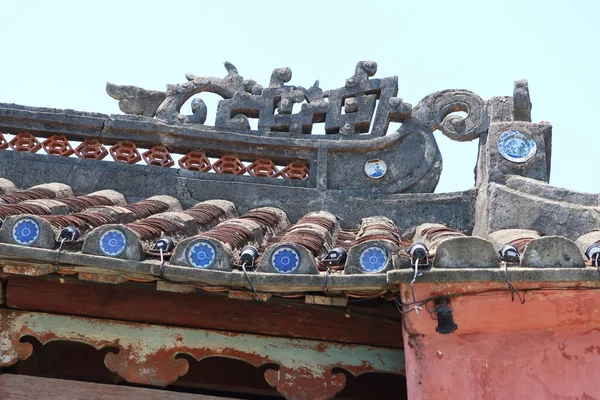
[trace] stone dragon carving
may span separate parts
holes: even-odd
[[[223,78],[197,76],[190,73],[186,74],[187,82],[168,86],[165,92],[151,91],[132,86],[107,85],[107,94],[119,100],[119,106],[126,114],[135,114],[153,118],[156,123],[189,128],[198,131],[195,146],[201,149],[209,144],[210,129],[206,129],[207,107],[203,100],[195,95],[207,92],[217,94],[222,98],[217,107],[214,126],[219,133],[221,145],[232,149],[243,141],[246,152],[256,152],[251,146],[260,144],[261,157],[266,149],[277,149],[264,156],[276,158],[283,153],[292,159],[300,159],[312,168],[313,174],[310,182],[318,188],[349,193],[374,193],[431,192],[435,189],[442,170],[442,159],[433,132],[439,130],[452,140],[467,141],[477,139],[489,126],[488,111],[485,102],[475,93],[465,90],[443,90],[426,96],[414,107],[398,96],[398,77],[375,78],[378,66],[374,61],[360,61],[356,65],[353,75],[345,80],[343,87],[327,90],[320,88],[318,80],[309,88],[291,84],[292,71],[289,67],[274,68],[267,86],[241,76],[236,67],[228,62],[224,63],[227,73]],[[387,173],[380,169],[379,176],[369,175],[367,169],[370,162],[387,164]],[[192,115],[181,114],[182,106],[191,99]],[[401,123],[396,132],[390,132],[390,123]],[[317,124],[321,124],[323,134],[315,134]],[[251,124],[251,119],[257,120],[257,125]],[[466,116],[456,114],[462,111]]]
[[[390,122],[408,122],[411,127],[420,126],[431,131],[438,129],[453,140],[462,141],[473,140],[488,128],[488,119],[484,101],[478,95],[466,90],[443,90],[427,96],[414,108],[397,96],[398,90],[397,77],[374,79],[377,69],[377,63],[370,61],[361,61],[356,66],[354,75],[346,79],[344,87],[326,91],[321,90],[318,80],[309,88],[287,84],[293,76],[289,67],[273,69],[268,87],[264,87],[253,80],[244,79],[233,64],[226,62],[227,75],[223,78],[199,77],[190,73],[186,74],[187,82],[168,86],[166,92],[152,91],[133,86],[121,86],[107,83],[107,91],[110,96],[119,100],[119,107],[125,113],[153,117],[169,124],[202,124],[206,121],[207,109],[201,98],[195,98],[192,102],[192,115],[184,115],[180,113],[182,106],[194,95],[205,92],[216,93],[224,99],[218,105],[215,126],[235,131],[250,131],[249,118],[258,118],[258,131],[267,132],[311,133],[314,123],[325,123],[325,133],[351,137],[355,134],[370,133],[371,137],[384,136]],[[301,104],[300,112],[293,113],[294,104]],[[462,111],[468,114],[465,118],[451,113]]]

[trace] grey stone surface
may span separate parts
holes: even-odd
[[[586,285],[600,286],[600,278],[596,268],[592,267],[583,268],[579,267],[571,268],[528,268],[510,267],[509,275],[512,282],[573,282],[577,283],[586,282]],[[440,283],[449,282],[499,282],[506,283],[506,276],[503,268],[474,268],[470,269],[438,269],[424,270],[418,282]],[[387,273],[387,280],[389,284],[408,283],[413,279],[413,271],[409,269],[400,270],[400,268]],[[508,299],[511,299],[507,289],[506,294]]]
[[[514,121],[524,121],[531,122],[531,114],[532,104],[530,100],[528,81],[524,79],[519,80],[515,81],[513,94],[514,104],[513,117]]]
[[[594,207],[599,205],[599,201],[598,194],[580,192],[564,188],[556,187],[535,179],[512,175],[507,177],[506,186],[522,193],[543,198],[547,200],[573,204],[577,205]]]
[[[178,243],[170,260],[169,264],[174,265],[184,266],[195,269],[201,270],[232,271],[233,267],[231,266],[238,260],[234,260],[231,249],[220,241],[200,235],[198,235],[184,240]],[[187,255],[191,247],[198,241],[209,241],[216,249],[215,259],[211,265],[205,269],[201,268],[196,268],[188,262]]]
[[[504,122],[513,120],[513,116],[514,102],[513,97],[507,96],[496,96],[498,97],[493,97],[489,100],[488,100],[486,105],[488,110],[490,123]]]
[[[360,266],[360,255],[364,249],[375,246],[385,249],[387,256],[386,266],[381,271],[376,274],[384,274],[389,270],[394,269],[394,256],[399,250],[399,246],[386,240],[369,240],[351,247],[347,256],[346,266],[344,270],[344,274],[369,274],[369,272],[363,270]]]
[[[49,190],[55,193],[55,198],[58,199],[73,196],[73,191],[69,185],[58,182],[54,182],[52,183],[47,183],[36,185],[30,188],[37,188]]]
[[[166,96],[165,92],[154,91],[150,91],[133,86],[124,86],[107,83],[106,88],[107,93],[112,97],[119,100],[119,107],[124,113],[131,114],[142,115],[148,117],[154,116],[160,104],[165,100]]]
[[[10,193],[16,190],[16,188],[13,182],[9,180],[4,178],[0,178],[0,194],[5,194]]]
[[[589,246],[595,243],[600,243],[600,231],[593,231],[580,236],[575,242],[581,253],[581,254],[585,254],[585,252]]]
[[[436,255],[433,262],[433,268],[495,268],[499,267],[498,256],[491,243],[483,239],[475,237],[454,237],[443,241],[437,246]]]
[[[292,181],[262,178],[250,179],[267,185],[294,187],[312,187],[322,191],[338,191],[347,195],[359,195],[370,193],[431,192],[435,188],[442,169],[441,156],[431,132],[423,128],[403,133],[392,133],[380,138],[357,135],[354,140],[343,141],[331,139],[331,135],[294,135],[254,132],[246,134],[226,134],[213,128],[190,125],[179,127],[168,125],[155,121],[132,121],[131,116],[120,116],[108,120],[102,132],[102,138],[107,141],[130,140],[141,146],[151,147],[159,143],[173,152],[186,153],[191,149],[201,149],[207,154],[221,155],[236,154],[243,159],[252,160],[262,157],[271,159],[284,166],[292,161],[302,161],[309,165],[309,179],[305,181]],[[371,179],[364,172],[365,162],[371,159],[382,159],[388,165],[388,173],[381,179]],[[221,181],[242,181],[251,177],[237,177],[220,174],[211,174],[182,170],[181,176],[198,176]]]
[[[132,203],[160,194],[176,197],[185,209],[200,201],[219,199],[234,202],[240,213],[256,207],[271,206],[283,209],[293,223],[311,211],[327,211],[339,217],[341,226],[349,228],[358,226],[362,218],[377,215],[386,215],[402,230],[430,221],[437,221],[464,232],[470,232],[474,223],[475,190],[461,192],[434,194],[423,193],[405,194],[366,193],[360,196],[348,196],[336,191],[317,191],[304,187],[265,184],[261,178],[227,176],[219,177],[214,174],[193,173],[189,171],[89,160],[58,157],[48,157],[42,155],[5,151],[0,153],[0,175],[18,182],[24,188],[51,181],[68,182],[73,188],[76,195],[87,194],[92,191],[110,189],[120,192]],[[27,165],[28,174],[22,174],[22,165]],[[229,179],[224,184],[223,179]]]
[[[127,202],[124,196],[120,193],[114,190],[108,189],[89,193],[90,196],[101,196],[107,198],[111,201],[114,206],[123,206],[127,204]]]
[[[99,207],[93,207],[85,209],[82,213],[98,213],[109,216],[115,218],[118,223],[124,224],[128,223],[133,222],[137,219],[136,215],[131,211],[123,207],[119,206],[103,206]]]
[[[523,239],[537,239],[541,237],[538,232],[533,230],[523,229],[503,229],[494,232],[489,235],[488,239],[493,245],[496,252],[500,251],[504,245],[508,244],[516,240]]]
[[[548,236],[531,241],[527,246],[521,258],[520,267],[527,268],[585,268],[585,264],[582,255],[574,242],[563,237],[557,236]]]
[[[550,177],[549,165],[550,161],[550,149],[547,145],[547,139],[551,134],[552,125],[546,124],[538,124],[527,122],[515,121],[513,122],[502,122],[491,124],[488,131],[485,148],[480,148],[480,155],[483,151],[486,155],[482,159],[485,164],[478,163],[478,178],[487,181],[498,181],[502,178],[506,179],[507,175],[518,175],[548,182]],[[502,133],[509,130],[517,130],[525,134],[531,135],[537,146],[537,150],[532,159],[522,163],[516,163],[505,159],[500,153],[498,147],[498,140]]]
[[[109,224],[107,225],[103,225],[91,231],[85,238],[82,250],[82,253],[100,256],[106,259],[115,258],[139,261],[144,260],[145,256],[143,245],[136,233],[125,226],[118,224]],[[113,229],[118,230],[126,236],[126,245],[124,251],[120,254],[113,257],[106,256],[100,249],[99,240],[104,233]]]
[[[479,96],[472,92],[465,90],[445,90],[431,94],[420,101],[411,113],[408,123],[411,124],[417,121],[419,125],[423,125],[432,130],[438,129],[452,140],[461,141],[470,141],[478,137],[487,130],[489,124],[488,115],[484,102]],[[468,113],[466,118],[451,114],[458,111],[462,111]]]
[[[172,222],[178,225],[182,225],[182,231],[178,233],[184,237],[196,235],[199,231],[199,225],[197,221],[191,216],[187,214],[180,212],[174,212],[170,211],[152,215],[151,218],[156,219],[161,219]]]
[[[70,213],[68,206],[59,200],[49,199],[38,199],[36,200],[30,200],[22,202],[22,204],[32,204],[45,207],[50,210],[50,215],[65,215]]]
[[[532,229],[543,235],[559,235],[575,239],[583,234],[600,228],[600,209],[596,207],[591,207],[545,199],[518,191],[499,184],[491,183],[486,189],[485,194],[480,191],[476,213],[476,224],[473,234],[478,236],[485,237],[492,232],[503,229]],[[478,203],[484,198],[485,202]]]
[[[26,131],[35,134],[48,137],[55,134],[62,135],[68,135],[70,140],[81,140],[87,138],[95,138],[99,136],[108,115],[104,114],[69,110],[61,110],[49,108],[33,107],[29,107],[20,105],[0,103],[0,131],[6,133],[16,133],[22,131]]]
[[[238,214],[235,203],[234,203],[230,201],[218,199],[214,199],[212,200],[205,200],[204,202],[208,204],[213,204],[215,205],[225,212],[224,218],[228,219],[229,218],[234,218],[238,216]]]
[[[416,227],[413,242],[421,242],[425,244],[431,255],[436,254],[439,245],[446,240],[464,236],[464,233],[455,230],[445,224],[435,223],[425,223]]]
[[[315,257],[303,246],[291,243],[283,243],[271,246],[265,250],[260,260],[256,272],[276,274],[280,276],[284,276],[300,274],[305,274],[312,275],[319,274]],[[275,251],[276,251],[282,247],[290,247],[297,251],[300,256],[299,265],[295,270],[289,273],[280,273],[274,269],[271,263],[271,257]]]
[[[56,244],[55,238],[57,237],[58,232],[54,230],[48,222],[38,216],[28,215],[21,215],[9,217],[5,220],[0,228],[0,242],[31,247],[50,249],[54,249]],[[38,224],[39,232],[37,239],[31,243],[27,244],[21,244],[15,241],[13,237],[13,229],[22,219],[32,219]]]

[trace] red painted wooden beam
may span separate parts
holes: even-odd
[[[131,284],[111,285],[68,279],[61,280],[53,278],[17,276],[10,276],[6,287],[6,299],[8,308],[130,321],[168,325],[297,338],[311,339],[386,347],[402,348],[402,325],[400,316],[391,302],[369,307],[361,303],[347,307],[332,307],[307,305],[302,302],[272,299],[262,305],[252,301],[229,299],[225,296],[215,294],[197,293],[188,294],[156,291],[154,284]]]

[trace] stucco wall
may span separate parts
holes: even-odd
[[[525,304],[521,304],[516,297],[513,303],[508,291],[502,291],[504,285],[488,283],[460,284],[417,284],[415,288],[417,300],[444,293],[464,293],[451,299],[454,320],[459,326],[454,333],[443,335],[434,331],[437,324],[426,310],[405,315],[405,329],[404,333],[408,399],[600,399],[600,292],[593,288],[596,284],[540,284],[529,285],[530,290],[525,293]],[[407,285],[402,288],[404,302],[413,301]]]

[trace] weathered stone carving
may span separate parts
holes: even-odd
[[[311,88],[286,84],[292,79],[292,71],[289,67],[273,69],[268,87],[264,88],[253,80],[245,80],[230,62],[224,63],[228,73],[224,78],[200,77],[186,73],[187,83],[175,85],[169,85],[166,92],[152,92],[132,86],[107,85],[108,94],[120,100],[119,107],[126,113],[154,117],[170,124],[179,123],[190,123],[203,124],[206,119],[206,105],[199,97],[192,101],[192,115],[187,116],[180,114],[181,106],[194,95],[204,92],[216,93],[225,99],[218,105],[215,126],[236,131],[250,131],[249,118],[257,118],[259,132],[281,132],[311,134],[315,123],[325,123],[325,133],[346,135],[370,133],[372,137],[384,136],[390,122],[404,122],[410,118],[414,125],[421,125],[432,131],[439,128],[448,137],[458,141],[472,140],[487,129],[488,121],[484,102],[474,93],[464,90],[445,90],[428,96],[411,112],[412,106],[398,97],[397,77],[372,79],[377,70],[377,63],[370,61],[361,61],[356,66],[354,75],[346,79],[344,87],[323,92],[317,80]],[[468,112],[467,118],[448,115],[457,111]],[[293,113],[295,104],[301,104],[299,112]]]
[[[484,101],[476,94],[467,90],[442,90],[429,95],[419,102],[411,113],[411,118],[432,130],[438,129],[445,135],[453,140],[460,141],[469,141],[474,139],[487,130],[489,123]],[[458,115],[452,115],[452,113],[461,111],[469,114],[464,118]]]
[[[514,104],[513,117],[514,121],[522,121],[531,122],[531,111],[532,105],[530,100],[529,89],[527,80],[522,79],[516,81],[514,86],[513,97]]]
[[[126,85],[126,86],[115,85],[111,83],[107,83],[106,90],[109,95],[119,101],[119,107],[125,114],[131,114],[142,115],[148,117],[154,117],[159,106],[166,99],[166,94],[163,92],[146,90],[135,86]]]

